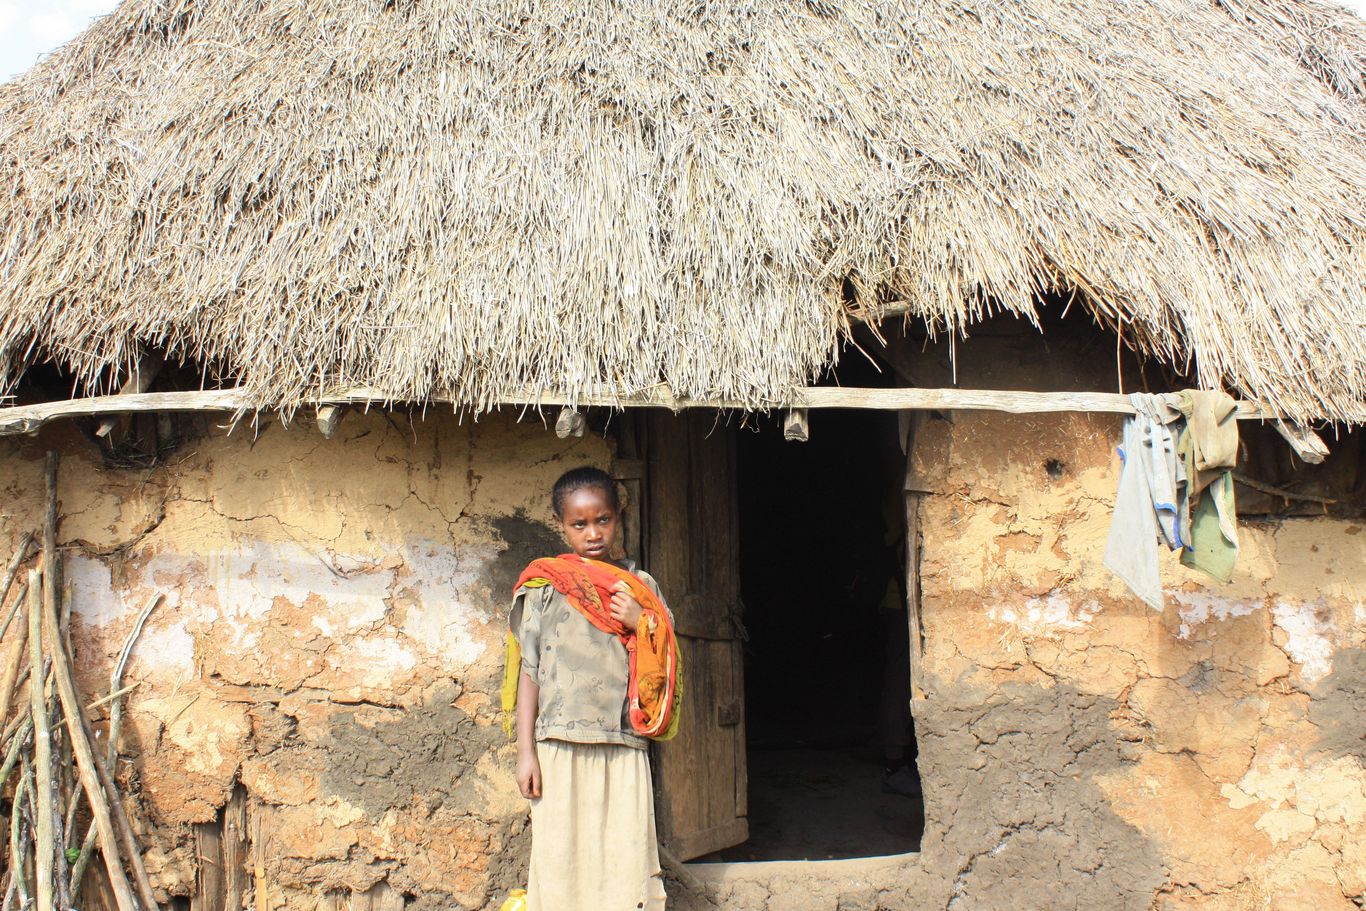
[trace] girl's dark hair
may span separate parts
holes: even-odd
[[[595,488],[601,490],[614,511],[620,511],[620,506],[616,482],[607,472],[592,466],[582,466],[566,472],[555,482],[552,491],[552,507],[556,518],[562,518],[565,499],[572,493],[582,489]]]

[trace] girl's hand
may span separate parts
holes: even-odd
[[[614,619],[621,623],[629,630],[634,632],[637,627],[643,609],[639,602],[631,595],[629,587],[625,581],[618,581],[614,587],[609,607],[610,612]]]
[[[523,797],[529,799],[541,797],[542,780],[538,757],[534,751],[528,752],[519,752],[517,764],[516,778],[519,789]]]

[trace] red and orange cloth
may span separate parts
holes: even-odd
[[[569,554],[558,557],[536,559],[526,567],[514,588],[552,586],[596,628],[617,637],[628,651],[628,717],[635,734],[661,741],[673,738],[678,732],[682,683],[681,661],[671,619],[660,599],[638,576],[615,565]],[[516,704],[521,662],[520,644],[509,631],[502,696],[505,725],[510,734]],[[626,582],[630,593],[643,608],[636,629],[632,630],[611,616],[609,604],[617,582]]]

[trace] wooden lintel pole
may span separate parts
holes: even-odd
[[[41,612],[49,633],[49,644],[53,673],[61,701],[81,783],[89,801],[97,830],[99,843],[119,911],[153,911],[157,906],[148,886],[143,897],[145,907],[140,909],[120,862],[120,833],[115,828],[114,813],[122,814],[123,808],[112,782],[94,753],[82,703],[77,693],[64,640],[59,628],[55,603],[42,599]],[[141,857],[134,842],[135,857],[130,857],[130,865],[135,859],[140,867]],[[34,579],[31,587],[36,588],[38,583]]]
[[[678,411],[694,407],[743,411],[818,408],[889,410],[982,410],[1020,413],[1084,412],[1130,414],[1135,412],[1127,395],[1098,392],[1041,392],[963,389],[803,387],[772,401],[756,404],[721,398],[676,397],[663,385],[625,394],[607,392],[570,394],[534,389],[513,389],[497,395],[490,404],[537,408],[568,406],[575,409],[590,407],[624,408],[655,407]],[[230,412],[239,415],[258,410],[271,410],[240,390],[211,390],[198,392],[160,392],[86,398],[32,405],[0,408],[0,435],[33,432],[52,420],[92,415],[149,412]],[[335,390],[303,403],[317,406],[332,405],[385,406],[405,401],[378,389],[358,387]],[[1238,401],[1235,415],[1240,419],[1270,420],[1278,417],[1276,412],[1256,402]],[[451,404],[450,396],[432,395],[425,402]]]
[[[51,752],[51,736],[48,717],[48,708],[42,683],[43,676],[41,586],[38,571],[31,570],[29,576],[29,593],[28,640],[30,656],[30,704],[34,729],[35,801],[36,811],[34,849],[35,893],[37,911],[53,911],[54,886],[53,879],[55,847],[53,821],[53,786]]]

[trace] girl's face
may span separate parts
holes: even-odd
[[[583,558],[608,561],[619,531],[619,516],[604,491],[594,487],[587,487],[572,492],[565,498],[559,519],[562,533],[573,552]]]

